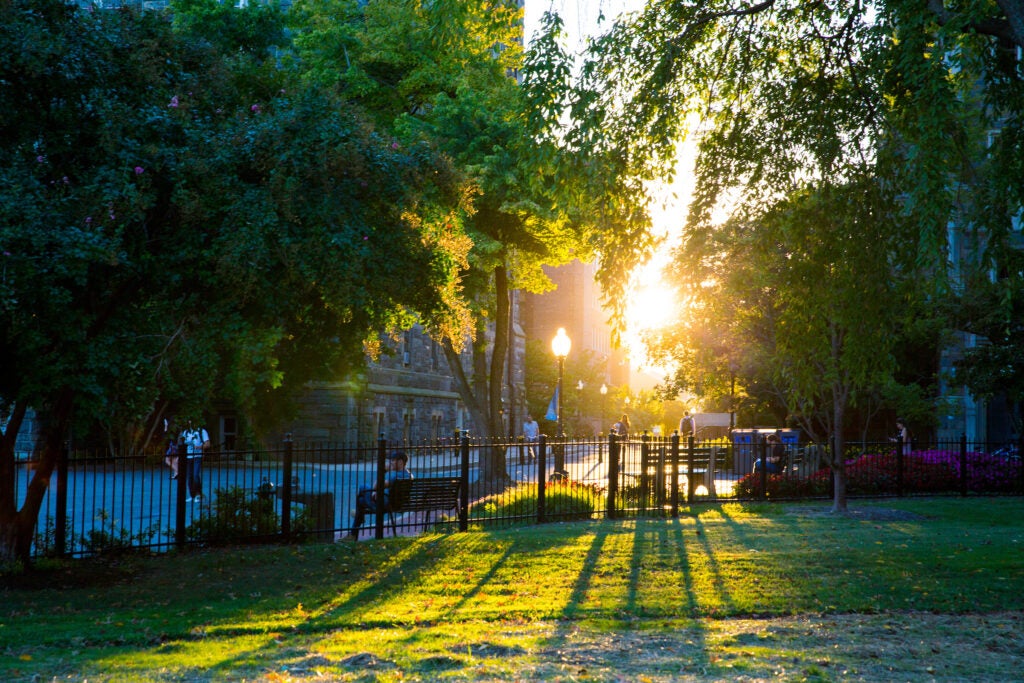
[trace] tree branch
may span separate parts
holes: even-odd
[[[967,23],[967,27],[980,34],[995,37],[1004,42],[1024,47],[1024,4],[1019,0],[997,0],[997,3],[1005,15],[1004,19],[991,18]],[[957,18],[957,14],[945,8],[943,0],[928,0],[928,8],[935,16],[938,23],[943,26]]]

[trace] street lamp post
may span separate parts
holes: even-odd
[[[552,350],[558,362],[558,379],[556,391],[556,398],[557,437],[559,441],[555,446],[555,461],[554,465],[556,474],[565,474],[564,455],[564,444],[560,442],[564,439],[564,431],[562,405],[564,370],[564,362],[571,348],[571,341],[564,328],[558,328],[556,335],[552,341]]]
[[[608,392],[608,387],[603,382],[600,388],[601,402],[601,429],[602,433],[607,420],[606,415],[606,400]]]
[[[583,391],[585,387],[583,380],[578,380],[576,385],[577,391],[577,398],[575,416],[576,427],[573,435],[579,436],[584,414],[583,397]]]

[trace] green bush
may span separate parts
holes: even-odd
[[[188,526],[186,532],[188,539],[214,545],[224,545],[244,542],[250,539],[278,534],[280,527],[279,516],[276,511],[273,498],[257,496],[241,487],[234,486],[226,489],[217,489],[211,514],[200,518]]]
[[[151,542],[158,530],[159,525],[155,524],[135,534],[123,527],[115,527],[117,520],[112,520],[107,510],[100,510],[97,516],[101,522],[100,528],[88,530],[81,539],[81,547],[85,552],[96,555],[109,555],[122,554],[135,551]]]
[[[521,484],[513,488],[481,499],[471,506],[469,514],[471,522],[483,526],[499,521],[504,525],[514,522],[531,523],[537,520],[537,486],[533,484]],[[547,519],[571,520],[590,519],[596,510],[605,504],[605,492],[600,486],[565,480],[549,482],[545,487],[545,506]]]

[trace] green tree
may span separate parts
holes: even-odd
[[[696,315],[687,320],[669,348],[670,355],[684,349],[701,349],[700,358],[686,363],[676,380],[681,387],[696,391],[701,373],[718,374],[730,363],[760,391],[769,392],[772,403],[786,408],[778,424],[794,422],[819,444],[834,438],[835,453],[843,454],[843,436],[850,409],[877,395],[888,398],[897,393],[894,351],[913,299],[912,283],[891,262],[892,247],[883,236],[901,234],[893,200],[872,179],[857,184],[805,192],[777,205],[757,220],[747,223],[732,221],[688,260],[687,282]],[[845,458],[836,457],[827,462],[836,474],[835,510],[845,510]],[[717,338],[711,347],[700,348],[704,334]]]
[[[616,242],[632,243],[605,270],[610,292],[626,280],[624,275],[649,244],[646,200],[617,158],[587,140],[568,141],[557,120],[564,113],[569,59],[556,43],[561,25],[551,19],[545,37],[524,61],[520,46],[521,10],[512,1],[419,3],[396,0],[359,5],[341,0],[300,3],[295,20],[299,57],[308,77],[337,87],[361,103],[402,140],[424,140],[442,149],[475,184],[474,211],[466,227],[474,245],[461,281],[473,318],[460,334],[439,334],[461,397],[482,436],[502,435],[501,397],[509,337],[511,290],[540,292],[552,286],[541,267],[590,257]],[[493,448],[482,466],[481,480],[498,486],[509,479],[503,453]],[[460,354],[467,339],[473,356],[468,367],[463,367]],[[515,73],[524,75],[520,86]]]
[[[722,230],[786,228],[793,236],[801,233],[785,215],[802,216],[831,240],[858,233],[864,245],[884,245],[886,255],[850,253],[858,265],[882,264],[914,284],[892,309],[917,315],[920,303],[944,299],[949,289],[945,268],[948,221],[961,216],[963,193],[977,192],[984,180],[975,173],[979,129],[1014,124],[1020,111],[1020,76],[1007,48],[1024,45],[1023,4],[1011,1],[955,5],[887,0],[876,2],[837,0],[809,3],[772,0],[743,5],[722,1],[683,3],[667,1],[649,2],[642,13],[621,22],[593,44],[577,99],[578,129],[606,131],[605,138],[625,153],[650,158],[669,174],[677,142],[692,129],[699,135],[694,198],[686,224],[686,247],[680,251],[676,271],[685,271],[694,257],[721,258]],[[744,373],[748,395],[785,387],[779,403],[808,418],[829,396],[833,408],[823,424],[840,435],[847,405],[874,387],[891,387],[888,344],[865,356],[861,340],[850,336],[859,314],[845,298],[856,275],[813,243],[782,241],[779,248],[752,237],[757,253],[749,262],[804,253],[823,260],[815,268],[839,267],[844,278],[828,291],[833,275],[819,271],[820,288],[806,308],[823,319],[796,318],[794,302],[779,298],[800,290],[792,280],[781,282],[792,290],[751,289],[749,302],[737,301],[716,328],[691,335],[690,345],[710,336],[708,347],[688,346],[674,354],[705,374],[688,381],[711,383],[720,394],[727,377]],[[742,330],[761,340],[761,351],[736,355],[736,333]],[[994,156],[1014,159],[1018,137],[1011,135],[996,140]],[[892,329],[889,310],[876,320],[861,319],[861,325]],[[1002,205],[1005,219],[1020,202],[1019,188]],[[681,273],[681,281],[704,287],[697,273]],[[823,320],[834,326],[827,335],[810,333]],[[861,369],[845,360],[859,356],[869,363]],[[835,221],[813,207],[839,210]],[[863,211],[854,205],[858,193],[867,193]],[[693,288],[687,294],[703,302],[707,293]],[[732,214],[727,227],[722,228],[721,212]],[[832,312],[817,307],[828,302],[839,307]],[[836,509],[845,509],[845,501],[837,494]],[[744,243],[742,234],[735,234],[734,247]],[[816,378],[819,396],[810,391]]]
[[[153,405],[174,404],[182,417],[197,413],[213,396],[230,399],[256,415],[272,416],[309,379],[362,362],[364,342],[380,329],[405,324],[415,316],[439,327],[460,316],[457,279],[469,245],[458,229],[466,195],[462,179],[443,158],[424,145],[397,147],[336,96],[317,87],[286,87],[283,74],[232,53],[228,59],[207,39],[173,32],[166,15],[128,11],[82,11],[58,2],[9,3],[1,8],[0,49],[4,49],[0,132],[8,143],[0,152],[0,243],[3,259],[0,281],[0,397],[11,414],[0,444],[0,560],[26,559],[38,512],[69,426],[121,414],[123,419],[152,420]],[[20,510],[14,498],[13,443],[29,405],[46,414],[41,457]],[[239,72],[262,74],[257,80],[238,79]]]

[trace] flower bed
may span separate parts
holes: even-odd
[[[957,492],[961,490],[960,456],[958,452],[947,450],[911,451],[903,456],[902,490],[907,493],[940,493]],[[894,453],[865,454],[847,462],[847,493],[851,495],[889,495],[897,493],[899,487],[897,461]],[[967,452],[965,461],[967,491],[977,493],[1003,493],[1020,492],[1022,463],[977,452]],[[804,480],[790,475],[769,475],[766,487],[768,498],[795,498],[828,495],[831,489],[830,471],[824,468]],[[760,475],[749,474],[736,483],[735,493],[739,497],[756,497],[760,495]]]

